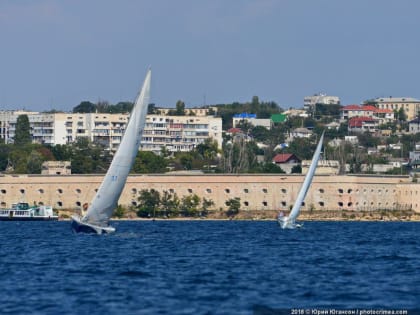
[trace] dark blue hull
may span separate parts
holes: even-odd
[[[96,225],[91,223],[83,222],[79,216],[75,215],[73,216],[72,217],[72,221],[71,225],[72,229],[75,233],[79,233],[98,234],[106,234],[115,232],[115,228],[114,228],[110,226],[104,226]]]
[[[84,233],[93,234],[97,234],[97,231],[91,227],[87,225],[82,225],[77,222],[74,220],[72,220],[71,227],[74,233]]]

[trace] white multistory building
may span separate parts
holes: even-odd
[[[304,109],[308,111],[312,111],[314,108],[316,104],[335,105],[339,105],[340,103],[340,98],[336,96],[331,96],[324,94],[320,93],[310,96],[308,96],[304,97]]]
[[[171,152],[184,152],[191,151],[197,145],[204,142],[208,138],[212,138],[217,141],[219,149],[222,145],[222,119],[211,116],[173,116],[147,115],[146,119],[146,123],[141,144],[141,150],[159,153],[163,146]]]
[[[100,143],[111,150],[116,150],[120,144],[130,114],[83,113],[44,113],[16,111],[1,111],[0,116],[0,137],[3,143],[13,143],[16,129],[16,123],[19,115],[25,114],[28,116],[33,143],[37,143],[53,145],[71,143],[83,136],[96,143]],[[222,144],[222,119],[211,116],[181,116],[147,115],[145,127],[140,149],[149,151],[160,152],[162,147],[166,147],[170,152],[185,151],[190,151],[197,145],[203,142],[208,138],[212,138],[217,141],[220,149]]]

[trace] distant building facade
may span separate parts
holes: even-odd
[[[271,129],[272,125],[272,120],[270,119],[258,119],[256,114],[242,113],[240,114],[235,114],[232,119],[232,124],[234,128],[238,126],[240,123],[245,121],[255,127],[257,126],[261,126],[267,128],[267,129]]]
[[[3,143],[11,143],[12,141],[11,137],[10,136],[10,121],[12,120],[16,120],[19,115],[23,115],[38,114],[38,112],[34,112],[22,110],[13,111],[11,110],[7,110],[5,111],[0,111],[0,141]]]
[[[19,115],[26,114],[29,120],[32,139],[33,143],[47,144],[52,145],[73,143],[79,138],[84,137],[93,142],[98,143],[112,150],[116,150],[120,143],[129,119],[129,114],[85,113],[52,113],[20,112],[0,112],[0,118],[2,129],[1,135],[5,143],[12,143],[15,136],[17,119]],[[141,149],[157,152],[165,145],[169,151],[190,151],[198,144],[211,137],[216,140],[220,149],[222,144],[222,119],[211,116],[181,116],[147,115],[146,124],[141,142]]]
[[[44,175],[70,175],[71,173],[71,162],[69,161],[46,161],[42,163],[42,167],[41,174]]]
[[[157,153],[161,151],[162,147],[166,147],[170,152],[187,152],[193,150],[198,144],[202,143],[208,138],[212,138],[217,141],[219,149],[222,147],[222,119],[218,117],[208,116],[173,116],[151,115],[147,115],[145,128],[143,132],[143,137],[141,143],[141,150],[150,151]]]
[[[415,134],[420,132],[420,119],[419,117],[415,119],[414,119],[409,122],[409,133]]]
[[[412,120],[412,119],[416,118],[420,110],[420,100],[414,98],[408,97],[385,97],[383,98],[377,98],[373,100],[377,107],[383,109],[389,109],[393,111],[398,111],[403,108],[408,120]]]
[[[348,122],[348,131],[352,132],[361,133],[368,132],[373,133],[377,131],[378,129],[378,123],[371,117],[352,117]]]
[[[280,167],[289,175],[292,171],[293,167],[294,167],[300,164],[301,160],[295,155],[290,153],[280,153],[278,154],[277,154],[273,157],[272,162]]]
[[[380,124],[383,124],[394,121],[394,114],[393,110],[389,109],[384,109],[376,107],[372,105],[366,105],[362,106],[356,105],[348,105],[341,108],[341,117],[340,117],[342,121],[350,119],[354,117],[371,117]]]
[[[304,109],[308,111],[312,111],[314,108],[316,104],[335,105],[339,105],[340,103],[340,98],[336,96],[330,96],[325,94],[319,93],[321,94],[317,94],[310,96],[308,96],[304,97]]]

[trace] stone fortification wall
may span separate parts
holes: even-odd
[[[241,210],[289,210],[297,195],[304,177],[300,175],[261,175],[257,174],[247,175],[134,175],[129,177],[118,204],[126,206],[137,205],[140,190],[152,188],[161,192],[165,190],[181,198],[186,195],[193,194],[213,200],[215,204],[214,209],[227,209],[225,202],[232,198],[239,197],[241,201]],[[351,210],[358,211],[362,210],[395,209],[411,209],[420,213],[420,184],[414,183],[406,176],[315,176],[306,198],[303,210]],[[18,201],[25,201],[30,203],[51,205],[56,209],[77,210],[89,204],[102,181],[103,175],[70,175],[66,176],[30,175],[0,175],[0,207],[5,208]]]

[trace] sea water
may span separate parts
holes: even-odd
[[[117,230],[111,235],[99,235],[72,234],[69,222],[0,222],[0,314],[265,314],[275,314],[285,310],[316,308],[361,309],[420,309],[420,223],[408,222],[306,222],[301,229],[281,230],[275,221],[121,221],[113,223]]]

